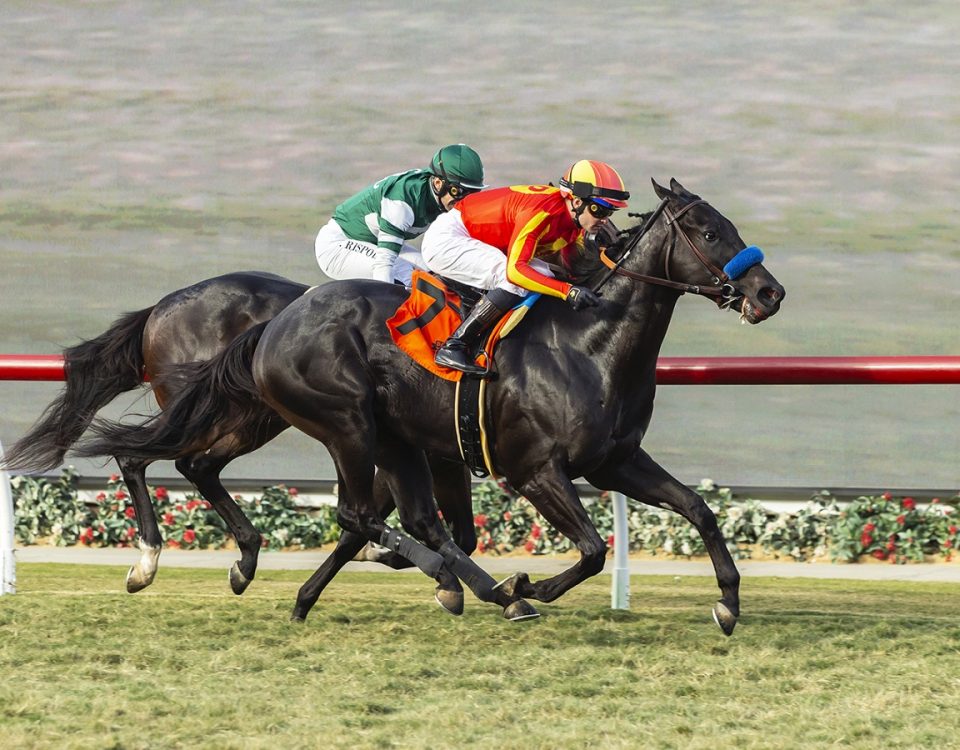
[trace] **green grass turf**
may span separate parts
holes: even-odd
[[[609,578],[600,576],[541,609],[543,618],[529,623],[508,623],[492,608],[469,597],[463,618],[446,616],[432,601],[432,584],[418,574],[343,574],[331,586],[304,625],[291,624],[287,618],[303,573],[263,571],[243,598],[228,593],[225,571],[162,569],[154,586],[135,596],[124,594],[122,568],[25,564],[19,567],[19,592],[0,601],[0,747],[323,747],[688,748],[951,747],[960,710],[960,599],[957,585],[750,578],[743,586],[744,616],[732,638],[724,638],[708,614],[718,590],[709,578],[634,577],[632,611],[609,610]]]

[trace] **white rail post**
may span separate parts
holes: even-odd
[[[0,467],[0,595],[16,593],[16,575],[14,551],[14,536],[15,522],[12,492],[8,473]],[[3,454],[2,443],[0,445],[0,458]]]
[[[612,492],[610,496],[613,505],[614,519],[614,563],[611,593],[611,609],[629,609],[629,562],[628,558],[629,538],[627,517],[626,498],[622,493]]]

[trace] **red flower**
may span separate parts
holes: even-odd
[[[115,483],[119,481],[119,475],[115,474],[111,474],[109,478],[109,482],[111,483]]]
[[[949,539],[943,543],[943,547],[947,549],[949,549],[953,547],[953,541]]]
[[[155,489],[155,495],[158,500],[167,500],[169,497],[169,493],[165,487],[160,486]]]
[[[905,523],[905,515],[899,515],[896,520],[896,522],[900,525],[904,525]]]
[[[477,552],[481,554],[485,552],[486,548],[486,544],[483,539],[479,540],[478,539],[477,548]]]
[[[535,540],[540,538],[542,531],[541,527],[538,524],[534,523],[531,528],[530,534],[531,538]]]
[[[175,518],[173,514],[168,512],[164,514],[162,519],[164,525],[168,526],[172,526],[175,522]]]
[[[888,501],[892,499],[892,494],[889,492],[884,492],[881,496],[882,500]]]
[[[524,546],[525,550],[529,553],[531,553],[535,550],[536,546],[535,542],[532,540],[528,540]]]
[[[904,509],[909,511],[915,509],[916,505],[916,501],[911,497],[907,497],[902,500],[902,506]]]
[[[114,495],[117,500],[123,500],[128,497],[127,493],[122,489],[118,489]]]
[[[131,506],[127,506],[124,512],[125,516],[130,519],[134,518],[136,515],[136,510]]]
[[[183,542],[186,544],[191,544],[195,542],[196,538],[196,532],[192,529],[186,529],[183,534]]]
[[[184,510],[184,505],[179,503],[175,505],[175,511],[179,512],[183,512]]]
[[[197,500],[189,500],[186,505],[186,509],[191,512],[200,506],[200,502]]]
[[[136,527],[128,527],[126,531],[126,537],[129,539],[135,538],[137,531]]]
[[[871,552],[872,556],[879,560],[885,560],[889,554],[885,551],[887,550],[878,549]]]
[[[206,500],[202,500],[201,503],[203,507],[203,508],[208,510],[212,508],[212,504],[208,501]]]
[[[952,535],[956,535],[958,532],[958,528],[956,525],[952,525],[948,527],[948,532]]]
[[[171,539],[167,541],[167,546],[171,548],[180,548],[180,544],[177,540]]]
[[[935,497],[931,499],[931,504],[938,504],[941,502],[939,498]]]
[[[614,547],[615,543],[615,538],[613,534],[609,535],[607,539],[607,543],[608,547]]]
[[[299,495],[297,488],[293,487],[292,487],[288,489],[288,494],[295,497]]]
[[[866,523],[863,529],[864,532],[871,532],[875,530],[876,529],[876,525],[872,523]]]
[[[106,500],[106,494],[103,492],[101,492],[96,495],[95,500],[98,502],[102,502]]]
[[[504,512],[503,516],[503,520],[509,523],[512,519],[512,514],[509,510]]]
[[[92,527],[85,527],[81,532],[79,536],[79,540],[84,544],[88,545],[93,542],[94,533]]]
[[[889,541],[886,546],[886,549],[891,552],[896,550],[896,545],[894,541]]]
[[[874,540],[872,536],[865,531],[861,535],[861,547],[867,547],[872,544]]]
[[[486,526],[488,519],[486,515],[482,514],[478,514],[474,516],[474,520],[475,526],[482,528]]]

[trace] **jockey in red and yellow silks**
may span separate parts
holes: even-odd
[[[492,323],[529,293],[538,292],[563,299],[577,310],[599,304],[599,299],[590,289],[554,279],[548,265],[537,257],[570,249],[582,240],[583,234],[598,229],[615,210],[626,207],[629,196],[617,171],[603,162],[583,160],[575,163],[560,180],[558,188],[545,185],[522,185],[495,189],[467,196],[451,211],[434,222],[425,234],[421,247],[422,256],[430,270],[440,275],[471,286],[489,290],[436,355],[437,364],[470,373],[483,373],[470,356],[470,349]]]
[[[564,198],[559,188],[541,185],[501,187],[469,196],[458,205],[463,224],[470,236],[503,251],[507,255],[506,278],[512,285],[564,299],[572,284],[557,280],[538,271],[529,263],[533,258],[560,251],[582,239],[582,231],[566,208]]]

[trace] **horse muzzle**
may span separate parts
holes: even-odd
[[[785,289],[776,282],[762,287],[755,295],[742,294],[739,300],[739,309],[735,304],[731,305],[731,309],[738,309],[742,322],[753,324],[759,323],[776,314],[785,295]]]

